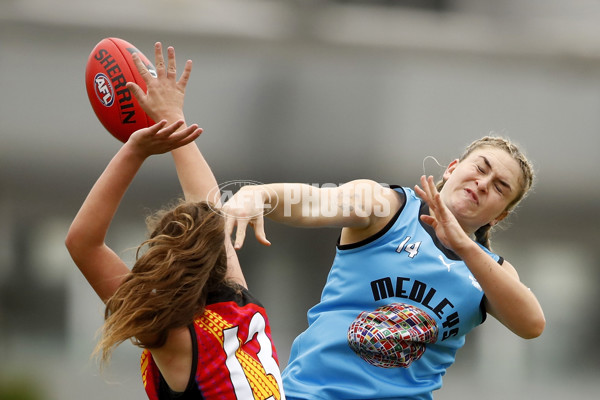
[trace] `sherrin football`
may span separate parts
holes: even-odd
[[[88,57],[85,75],[86,89],[90,103],[97,117],[104,127],[116,138],[125,143],[131,134],[137,130],[154,124],[140,106],[132,94],[126,87],[126,82],[134,82],[146,92],[146,85],[138,71],[132,58],[132,53],[137,53],[152,75],[156,76],[155,68],[145,55],[130,43],[122,39],[112,37],[102,39],[94,48]]]

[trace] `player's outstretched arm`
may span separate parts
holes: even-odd
[[[264,215],[277,222],[299,227],[342,227],[342,241],[355,242],[368,237],[383,227],[400,207],[400,199],[392,189],[370,180],[355,180],[337,187],[316,187],[311,185],[296,183],[285,183],[262,185],[248,185],[239,190],[223,207],[226,218],[226,234],[231,236],[235,232],[235,249],[241,248],[245,239],[246,228],[250,224],[254,229],[256,238],[261,244],[270,245],[264,230]]]
[[[192,60],[187,60],[183,71],[179,79],[177,79],[176,57],[174,48],[170,46],[167,49],[167,62],[165,62],[162,44],[158,42],[154,46],[155,58],[156,77],[153,77],[137,55],[133,55],[136,66],[147,86],[146,93],[134,83],[127,83],[129,88],[147,114],[154,119],[165,119],[170,122],[184,118],[183,110],[186,87],[189,80],[192,68]],[[195,142],[172,151],[174,161],[180,184],[187,201],[207,201],[218,206],[220,201],[220,192],[216,178],[196,143]],[[236,254],[228,237],[226,243],[228,254],[229,277],[242,285],[247,286]]]
[[[111,222],[126,191],[145,159],[151,155],[164,153],[194,141],[202,132],[195,124],[179,131],[183,124],[181,120],[169,125],[163,120],[153,126],[136,131],[111,160],[92,188],[73,221],[66,237],[65,244],[73,260],[100,298],[105,302],[117,289],[129,270],[125,263],[104,242]]]

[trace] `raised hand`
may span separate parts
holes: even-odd
[[[415,186],[415,192],[428,204],[430,211],[430,215],[422,215],[421,220],[434,228],[436,235],[444,246],[457,252],[466,244],[470,244],[471,240],[465,232],[453,214],[444,203],[437,189],[432,176],[427,177],[422,176],[420,180],[422,187]]]
[[[177,74],[174,48],[169,46],[167,50],[168,60],[167,66],[164,61],[162,44],[158,42],[154,46],[155,52],[155,59],[156,77],[153,76],[135,53],[132,56],[137,68],[147,87],[146,93],[136,84],[132,82],[127,82],[127,87],[135,97],[140,105],[149,116],[155,121],[165,119],[169,122],[173,122],[180,119],[184,119],[183,108],[186,87],[191,73],[192,65],[192,60],[187,60],[181,77],[177,80]]]
[[[184,120],[179,120],[167,126],[167,120],[162,120],[157,123],[147,128],[141,129],[132,134],[126,145],[131,146],[139,154],[145,157],[155,154],[162,154],[168,152],[185,145],[195,140],[202,133],[202,129],[198,128],[197,124],[193,124],[178,131],[184,124]]]

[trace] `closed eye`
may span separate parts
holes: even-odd
[[[504,180],[499,179],[497,184],[494,185],[497,191],[501,194],[503,194],[503,192],[501,188],[506,188],[509,192],[513,190],[512,189],[510,185]],[[489,160],[485,157],[484,156],[480,156],[481,159],[485,164],[488,168],[493,169],[491,164]],[[483,173],[485,173],[485,170],[479,165],[477,165],[478,170]]]

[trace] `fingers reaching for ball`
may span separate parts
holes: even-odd
[[[202,133],[202,129],[195,124],[185,127],[185,121],[179,120],[170,124],[165,120],[162,120],[157,123],[147,128],[141,129],[132,134],[127,144],[135,148],[137,152],[145,157],[156,154],[162,154],[168,152],[185,145],[195,140]]]
[[[187,61],[183,72],[179,80],[176,79],[177,75],[175,56],[175,51],[173,47],[169,46],[167,50],[168,66],[165,63],[162,44],[158,42],[154,45],[156,70],[154,77],[138,56],[133,55],[134,62],[146,85],[146,90],[135,83],[128,83],[127,86],[140,105],[149,116],[155,121],[162,119],[173,122],[179,119],[184,119],[183,108],[185,89],[190,77],[192,64],[190,60]]]

